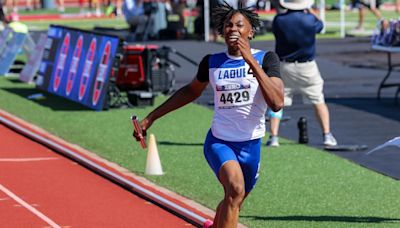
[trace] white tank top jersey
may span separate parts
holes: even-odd
[[[265,114],[267,109],[267,105],[264,99],[257,80],[253,75],[249,65],[245,62],[241,56],[239,57],[232,56],[227,53],[218,53],[210,56],[209,61],[209,80],[214,92],[214,115],[212,123],[211,130],[214,136],[220,139],[233,142],[241,142],[260,138],[265,136]],[[252,49],[252,54],[261,66],[266,52],[260,50]]]

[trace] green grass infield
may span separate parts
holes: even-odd
[[[134,113],[142,118],[155,107],[123,109],[112,109],[108,111],[96,112],[57,96],[46,94],[44,98],[37,100],[28,100],[27,96],[41,92],[31,85],[20,82],[16,77],[0,77],[0,108],[32,123],[72,143],[77,144],[152,181],[157,184],[194,200],[214,210],[223,195],[223,190],[204,159],[202,145],[212,119],[212,110],[195,104],[190,104],[158,120],[149,131],[156,136],[159,154],[164,172],[164,176],[148,176],[144,174],[147,153],[131,137],[133,127],[129,117]],[[395,227],[400,227],[400,182],[367,169],[329,153],[282,139],[280,148],[262,148],[261,174],[258,183],[244,204],[240,216],[240,222],[252,227]],[[167,98],[159,96],[154,105],[158,105]]]

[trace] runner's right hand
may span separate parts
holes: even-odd
[[[147,135],[147,130],[151,125],[152,124],[149,119],[146,118],[139,122],[142,132],[141,134],[140,134],[134,130],[133,135],[133,137],[137,140],[135,141],[140,141],[141,139],[146,137]]]

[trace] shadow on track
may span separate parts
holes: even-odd
[[[317,216],[308,216],[295,215],[291,216],[239,216],[242,218],[247,218],[255,220],[268,221],[302,221],[325,222],[335,222],[358,223],[400,223],[400,219],[396,218],[390,218],[370,216],[363,216],[359,217],[353,216],[323,216],[325,215]]]

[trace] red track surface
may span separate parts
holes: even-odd
[[[0,124],[0,221],[1,227],[44,227],[48,226],[73,227],[177,227],[187,227],[191,225],[166,211],[144,200],[84,168],[72,161],[31,140],[24,137]],[[27,203],[18,202],[18,198]]]

